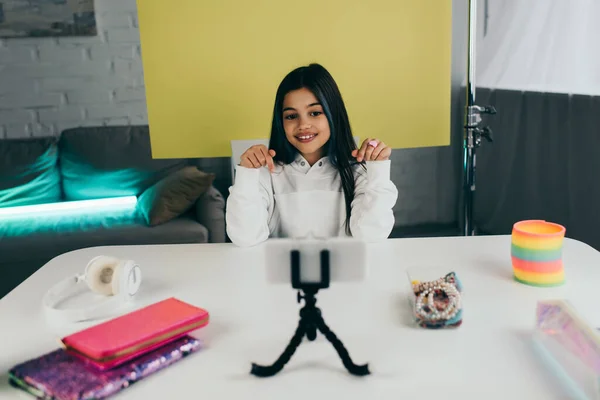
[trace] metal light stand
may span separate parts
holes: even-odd
[[[466,95],[467,99],[465,113],[464,155],[463,164],[464,200],[463,198],[464,210],[464,236],[475,236],[475,229],[473,219],[473,210],[474,198],[476,187],[475,179],[476,161],[476,150],[481,144],[483,138],[492,143],[493,138],[491,129],[487,126],[483,127],[478,126],[482,119],[480,114],[496,114],[496,109],[492,106],[479,106],[475,105],[475,48],[476,34],[477,0],[469,0],[469,19],[467,73]]]

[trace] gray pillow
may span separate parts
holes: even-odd
[[[145,219],[148,225],[153,226],[165,223],[183,214],[193,207],[199,197],[207,191],[211,186],[215,178],[214,174],[206,173],[193,166],[187,166],[165,177],[146,190],[139,196],[137,206],[139,211]]]

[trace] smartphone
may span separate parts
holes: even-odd
[[[326,251],[329,258],[330,274],[330,282],[359,282],[367,279],[367,246],[365,242],[354,238],[346,237],[335,237],[324,239],[298,239],[278,238],[268,239],[264,244],[266,271],[266,278],[268,283],[277,284],[291,284],[292,280],[291,270],[293,250],[298,252],[300,271],[300,280],[304,283],[313,283],[321,281],[321,263],[322,251]]]

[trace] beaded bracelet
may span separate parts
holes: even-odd
[[[454,327],[459,326],[462,322],[462,298],[461,296],[462,286],[455,273],[451,272],[445,276],[434,281],[422,282],[413,282],[413,291],[416,297],[414,312],[418,323],[421,327],[431,328]]]

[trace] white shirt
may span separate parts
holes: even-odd
[[[234,244],[241,247],[254,246],[272,237],[301,238],[311,236],[325,238],[339,236],[347,236],[345,229],[346,210],[344,194],[339,173],[325,156],[311,167],[302,156],[298,156],[290,165],[278,166],[271,173],[267,167],[256,169],[236,166],[235,182],[230,188],[226,211],[226,227],[228,236]],[[393,208],[397,200],[398,192],[390,177],[391,160],[366,162],[366,171],[359,165],[355,165],[355,195],[352,205],[350,227],[353,237],[369,242],[383,240],[388,237],[394,226]]]

